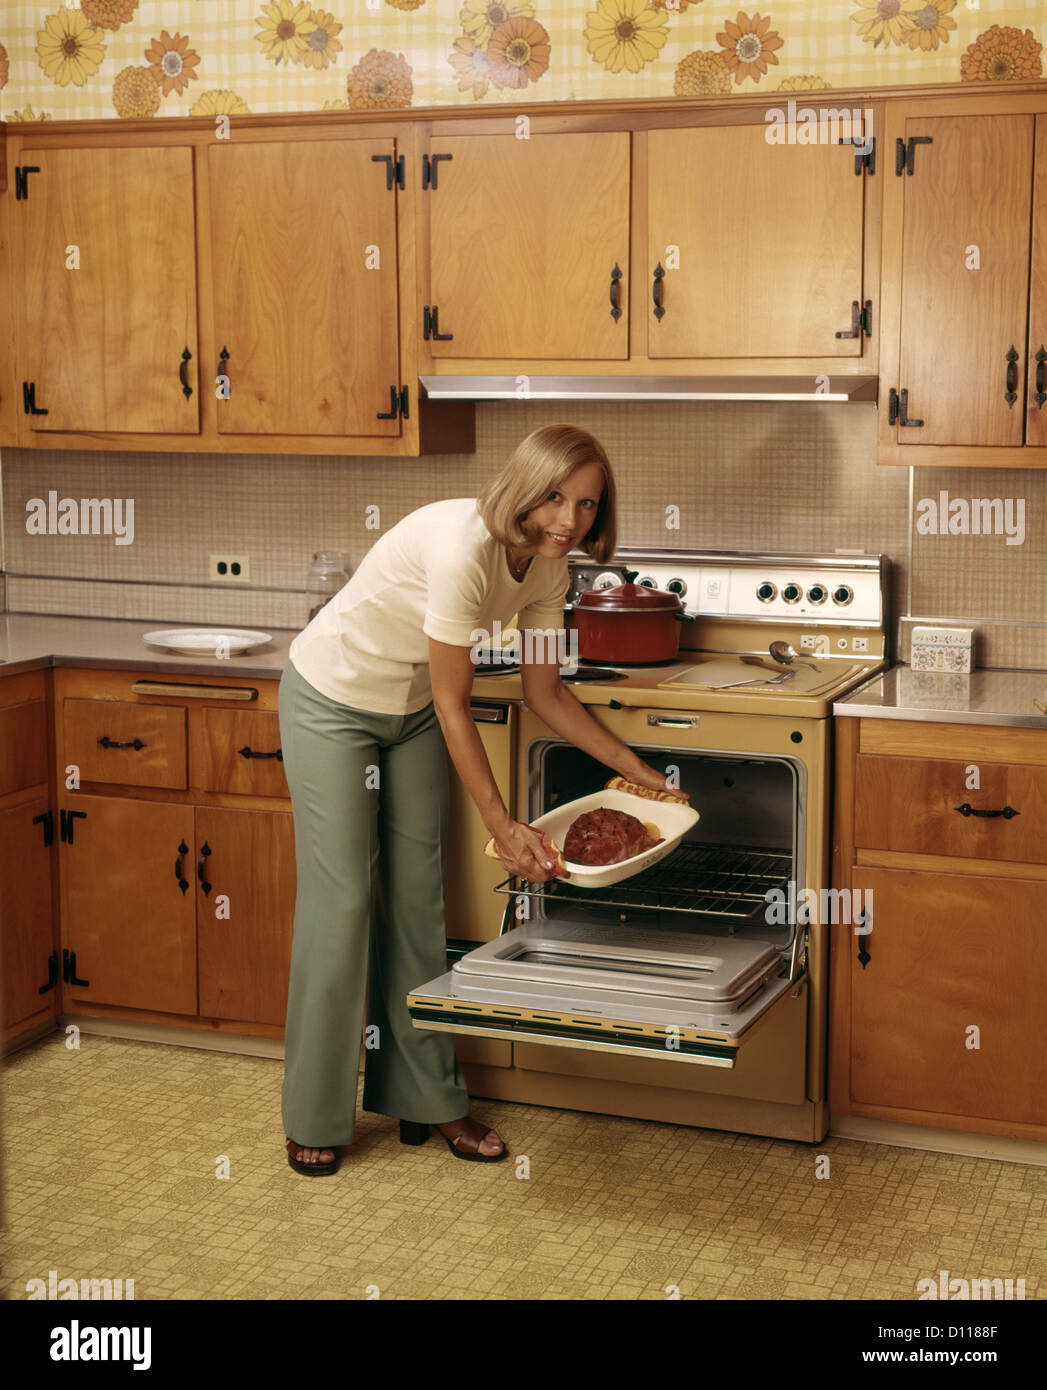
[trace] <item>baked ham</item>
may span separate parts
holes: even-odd
[[[617,810],[597,808],[579,816],[568,829],[563,848],[564,859],[585,866],[605,866],[618,863],[635,856],[662,842],[651,836],[644,824],[631,815]]]

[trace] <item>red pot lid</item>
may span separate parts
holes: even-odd
[[[576,606],[587,609],[612,612],[621,611],[679,611],[683,606],[678,595],[632,583],[625,583],[613,587],[586,591],[578,598]]]

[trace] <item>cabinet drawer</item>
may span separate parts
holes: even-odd
[[[186,789],[186,712],[183,708],[115,701],[66,698],[62,704],[62,721],[64,740],[64,765],[77,764],[81,782],[100,782],[173,789]],[[65,769],[61,766],[58,777],[65,778]]]
[[[937,760],[860,754],[857,758],[855,805],[855,845],[864,848],[1030,863],[1047,863],[1047,767]],[[979,785],[976,789],[967,786],[971,764],[977,766]],[[1007,812],[1018,814],[980,815],[983,811]]]
[[[275,713],[209,708],[193,710],[193,732],[190,747],[191,786],[211,791],[248,795],[290,798],[282,761],[279,716]]]

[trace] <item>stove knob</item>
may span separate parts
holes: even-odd
[[[668,592],[681,596],[685,595],[687,591],[687,585],[684,580],[677,578],[673,578],[666,585]]]
[[[642,587],[653,589],[658,588],[657,583],[653,577],[649,576],[642,576],[636,580],[637,584]]]
[[[602,572],[596,576],[591,587],[595,590],[600,590],[618,586],[622,581],[618,574],[611,572]]]
[[[813,604],[823,604],[828,596],[828,592],[824,586],[818,585],[813,585],[808,591],[807,598]]]
[[[834,602],[841,605],[850,603],[853,599],[854,595],[853,591],[849,586],[841,585],[834,590],[833,597]]]
[[[757,596],[761,602],[771,602],[776,596],[778,591],[775,585],[769,582],[764,582],[757,588]]]
[[[791,583],[786,585],[782,592],[782,596],[786,602],[793,603],[797,602],[802,596],[802,590],[796,583]]]

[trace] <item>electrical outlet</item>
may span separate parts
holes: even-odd
[[[867,637],[862,637],[856,636],[853,640],[853,648],[856,653],[864,652],[868,652],[869,648],[869,641]]]
[[[817,646],[817,639],[816,635],[801,635],[801,649],[806,650],[815,650]]]
[[[209,578],[212,582],[235,583],[250,583],[250,569],[249,558],[245,555],[211,554],[209,558]]]

